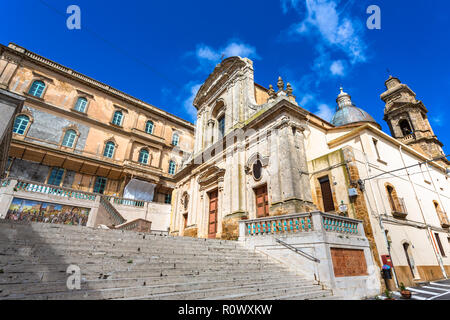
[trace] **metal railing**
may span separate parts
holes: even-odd
[[[292,251],[296,252],[296,253],[305,257],[310,260],[315,262],[320,263],[320,260],[314,257],[291,245],[282,241],[279,239],[275,239],[276,242],[287,248]]]

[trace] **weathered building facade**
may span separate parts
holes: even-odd
[[[396,135],[399,122],[390,122],[394,138],[383,133],[379,124],[365,111],[353,105],[350,95],[342,91],[337,98],[337,112],[330,124],[297,105],[290,84],[285,85],[282,79],[278,80],[276,92],[271,85],[268,90],[254,83],[253,66],[251,60],[232,57],[219,64],[200,89],[194,102],[198,116],[194,153],[175,177],[178,182],[175,190],[170,229],[173,235],[228,239],[236,239],[245,235],[262,235],[273,231],[268,221],[292,222],[292,214],[320,211],[363,221],[364,233],[368,240],[375,264],[380,268],[390,259],[394,262],[396,284],[444,278],[450,273],[450,237],[447,213],[450,209],[450,185],[446,167],[448,162],[425,116],[426,112],[423,105],[415,100],[399,107],[409,111],[410,118],[421,122],[412,128],[417,147],[406,143],[404,135]],[[390,78],[385,84],[389,92],[382,95],[383,100],[388,101],[397,89]],[[386,120],[394,119],[390,102],[386,103]],[[251,219],[250,230],[239,228],[239,224]]]
[[[181,163],[183,153],[193,149],[194,125],[184,120],[100,82],[45,58],[14,44],[0,47],[0,86],[12,94],[20,96],[24,101],[23,109],[15,118],[6,168],[6,178],[56,188],[66,188],[77,191],[98,194],[115,198],[115,203],[122,204],[139,200],[170,205],[172,191],[175,186],[173,176]],[[122,210],[127,218],[128,210]]]
[[[85,191],[94,191],[107,195],[122,196],[125,187],[132,178],[141,179],[155,184],[155,201],[164,202],[169,196],[174,186],[172,176],[181,162],[180,151],[190,151],[193,147],[193,125],[188,122],[108,86],[15,45],[7,47],[1,46],[1,85],[25,98],[25,105],[14,128],[10,154],[11,160],[6,171],[12,177],[44,183],[51,181],[53,168],[62,169],[54,174],[62,177],[55,179],[58,185]],[[173,152],[175,146],[179,147],[177,152]]]
[[[0,182],[0,217],[20,219],[37,213],[36,221],[80,221],[86,226],[110,225],[140,228],[166,230],[169,226],[171,235],[223,239],[243,239],[252,246],[270,248],[266,253],[276,255],[280,247],[270,242],[274,234],[305,250],[312,259],[323,261],[319,266],[294,259],[290,261],[305,273],[322,279],[333,287],[352,288],[357,291],[378,276],[379,268],[390,260],[393,264],[395,281],[409,285],[417,281],[440,279],[450,274],[450,225],[447,213],[450,209],[450,186],[447,160],[426,116],[428,111],[409,88],[391,76],[386,82],[387,91],[380,96],[385,103],[385,118],[391,129],[391,136],[381,131],[381,127],[368,113],[354,105],[349,94],[342,89],[337,98],[337,111],[330,123],[299,106],[290,85],[279,78],[275,89],[271,86],[267,89],[254,82],[253,61],[237,57],[228,58],[218,65],[201,87],[193,103],[198,110],[196,126],[188,122],[18,46],[0,47],[0,88],[24,102],[24,107],[9,124],[12,131],[10,150],[5,158],[6,179]],[[303,236],[288,238],[293,229],[307,231]],[[379,289],[379,280],[371,289],[354,295],[362,296]]]

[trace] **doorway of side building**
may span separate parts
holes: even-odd
[[[416,277],[414,271],[414,267],[411,256],[410,255],[410,245],[407,243],[403,243],[403,246],[404,250],[407,260],[408,265],[410,269],[412,276],[413,280]]]
[[[269,203],[268,198],[267,185],[264,185],[254,189],[256,201],[256,214],[257,218],[261,218],[264,217],[269,216]]]
[[[218,190],[216,190],[209,193],[209,215],[208,234],[208,238],[212,239],[216,239],[217,229],[217,223],[218,201]]]
[[[331,187],[330,180],[328,176],[326,176],[319,179],[323,203],[324,211],[327,212],[334,212],[335,208],[333,198]]]

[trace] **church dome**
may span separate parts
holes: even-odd
[[[337,101],[338,105],[338,109],[331,121],[332,124],[336,126],[341,126],[353,123],[366,122],[374,123],[378,126],[377,122],[365,111],[353,105],[351,100],[351,96],[347,93],[343,91],[343,88],[340,88],[341,92],[338,96]]]

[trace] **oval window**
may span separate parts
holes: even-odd
[[[262,173],[262,164],[260,160],[257,160],[253,165],[253,176],[255,180],[257,180],[261,179]]]

